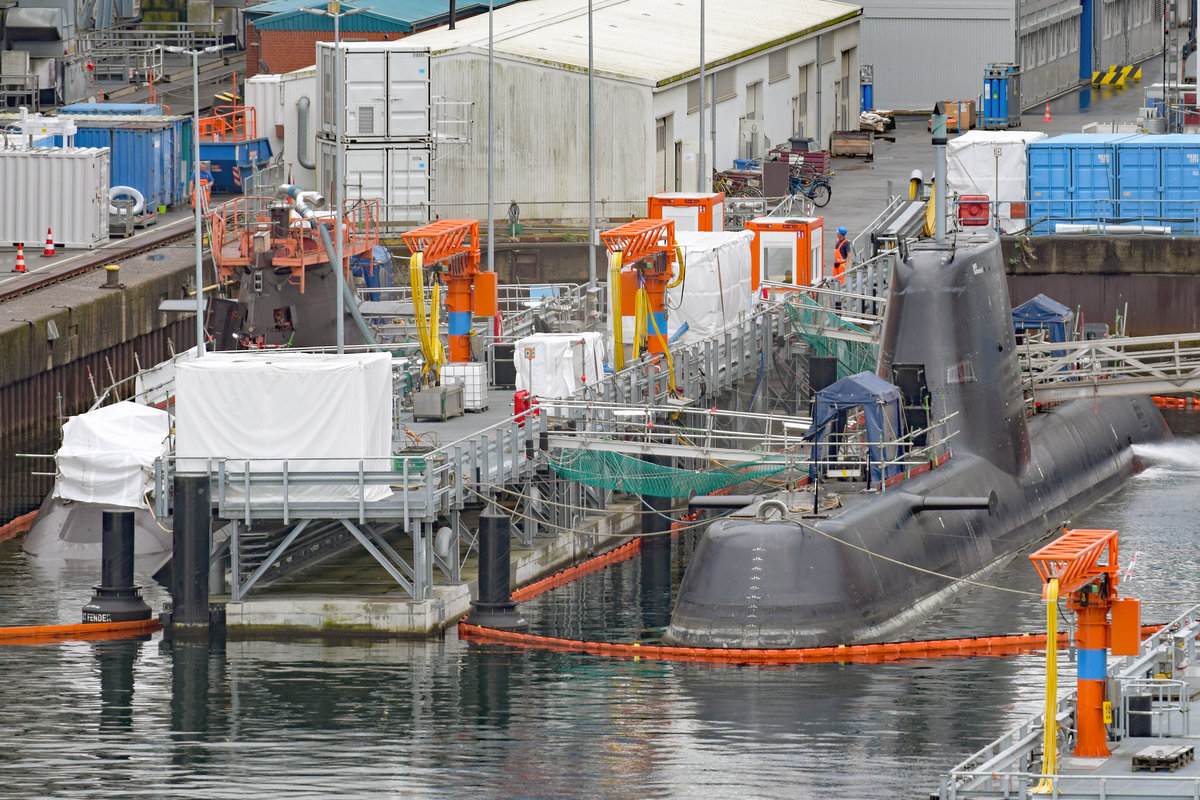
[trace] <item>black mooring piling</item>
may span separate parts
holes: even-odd
[[[516,609],[517,604],[511,599],[510,572],[510,525],[509,518],[490,506],[479,515],[478,551],[479,567],[477,600],[471,602],[472,609],[467,618],[468,623],[485,627],[509,630],[522,630],[528,627],[527,621],[520,616]]]
[[[82,610],[82,622],[87,623],[101,623],[143,620],[151,618],[151,609],[140,596],[141,587],[133,585],[134,565],[134,515],[132,511],[115,509],[102,511],[102,550],[101,583],[94,587],[94,594],[91,600]]]
[[[195,476],[177,475],[174,484],[174,509],[172,579],[171,585],[172,611],[170,618],[171,636],[189,633],[207,636],[210,624],[209,597],[209,556],[211,532],[211,512],[209,482],[207,475]]]

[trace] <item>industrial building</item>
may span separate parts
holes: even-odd
[[[992,63],[1016,63],[1020,69],[1020,105],[1028,109],[1090,80],[1093,72],[1114,65],[1134,64],[1163,49],[1162,3],[1157,0],[906,0],[861,0],[863,63],[873,67],[873,106],[889,110],[930,110],[938,100],[968,100],[981,96],[985,68]]]
[[[660,191],[697,191],[715,168],[727,169],[735,158],[757,155],[799,133],[823,143],[834,129],[859,127],[859,6],[827,0],[707,0],[702,38],[700,0],[614,0],[595,4],[592,13],[597,214],[612,217],[644,214],[647,195]],[[494,86],[494,192],[496,217],[576,220],[587,217],[589,132],[588,4],[579,0],[527,0],[495,11],[493,20]],[[440,143],[434,121],[430,216],[487,217],[489,19],[482,14],[456,25],[414,34],[393,46],[429,50],[431,94],[435,102],[454,102],[471,110],[470,142]],[[705,168],[700,170],[700,47],[706,64]],[[318,177],[332,174],[318,152]],[[354,131],[347,129],[347,141],[354,147]]]
[[[329,16],[310,12],[326,8],[327,0],[270,0],[245,8],[247,76],[265,73],[282,74],[314,65],[315,42],[333,40],[333,20]],[[344,3],[343,10],[351,13],[340,22],[342,41],[393,41],[415,32],[448,24],[450,20],[450,4],[445,0],[373,0],[362,3]],[[461,0],[455,4],[455,21],[488,11],[488,2]],[[492,0],[492,6],[499,8],[518,0]]]

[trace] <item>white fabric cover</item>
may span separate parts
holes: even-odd
[[[668,321],[669,335],[673,335],[686,321],[689,330],[677,340],[680,345],[706,338],[745,318],[750,313],[753,300],[751,286],[751,264],[754,236],[751,231],[723,232],[676,231],[676,240],[683,253],[685,269],[684,280],[680,285],[667,290]]]
[[[570,399],[585,383],[594,384],[603,378],[604,338],[598,331],[577,333],[538,333],[522,338],[515,343],[514,356],[517,391],[526,390],[539,399]]]
[[[281,472],[284,458],[290,474],[308,471],[357,471],[360,458],[366,471],[391,468],[391,357],[385,353],[332,355],[299,353],[253,354],[217,352],[177,366],[175,415],[177,468],[181,472],[203,472],[209,459],[227,460],[227,470],[238,472],[246,467],[237,460],[249,459],[251,471]],[[357,485],[289,487],[288,502],[351,501],[358,499]],[[264,502],[281,502],[283,489],[254,488],[252,499]],[[392,495],[386,486],[366,487],[366,500],[380,500]],[[230,497],[238,497],[236,480],[229,486]]]
[[[128,401],[124,401],[72,417],[63,425],[63,443],[56,455],[57,473],[53,494],[57,498],[131,508],[144,507],[144,494],[152,488],[155,459],[166,454],[169,448],[170,418],[166,411]]]
[[[135,377],[135,393],[133,399],[137,402],[161,408],[167,408],[174,396],[176,369],[180,362],[197,359],[197,347],[178,353],[173,357],[140,372]]]
[[[1027,226],[1026,220],[1008,218],[1010,212],[1007,204],[1011,202],[1025,202],[1027,198],[1027,143],[1047,138],[1046,133],[1033,131],[1018,132],[1013,131],[972,130],[950,140],[947,145],[947,171],[946,184],[950,195],[986,195],[992,201],[1000,200],[1000,229],[1007,233],[1021,230]],[[998,159],[995,153],[997,147],[1002,152]]]

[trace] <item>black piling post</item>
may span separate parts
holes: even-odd
[[[472,610],[466,619],[468,623],[485,627],[509,630],[522,630],[528,627],[527,621],[520,617],[511,598],[510,573],[510,533],[509,518],[490,506],[480,513],[478,543],[478,599],[471,602]]]
[[[640,556],[642,582],[641,603],[643,615],[643,629],[654,630],[665,628],[670,623],[672,539],[669,533],[672,523],[669,513],[675,504],[673,498],[643,496]]]
[[[102,552],[101,583],[94,587],[93,599],[82,608],[82,622],[87,623],[102,623],[132,621],[150,619],[151,609],[140,596],[140,586],[133,585],[134,562],[134,516],[131,510],[103,510],[102,515]]]
[[[173,638],[183,634],[207,638],[210,625],[209,596],[209,558],[211,531],[211,508],[208,476],[176,475],[174,486],[174,509],[172,579],[171,583],[172,609],[170,620],[170,634]]]

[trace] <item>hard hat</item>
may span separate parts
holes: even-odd
[[[837,233],[843,235],[847,234],[847,229],[844,227],[840,227],[837,229]]]

